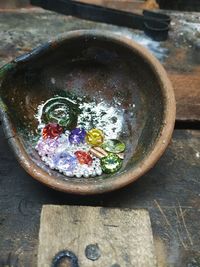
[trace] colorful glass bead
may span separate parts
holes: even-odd
[[[87,133],[86,138],[87,143],[91,145],[92,146],[99,146],[103,143],[104,139],[104,135],[102,131],[98,129],[93,129],[91,130]]]
[[[69,136],[69,140],[71,144],[77,144],[84,143],[86,134],[86,132],[84,128],[76,128],[72,130]]]
[[[60,171],[62,171],[66,173],[72,173],[74,170],[77,164],[77,160],[76,157],[67,152],[60,152],[62,153],[55,154],[55,156],[53,158],[54,164],[56,168]]]
[[[46,125],[43,129],[42,134],[44,139],[49,138],[55,138],[61,135],[63,131],[63,128],[58,124],[54,123],[50,123]]]
[[[122,161],[116,154],[110,153],[109,155],[103,158],[101,158],[101,167],[103,171],[104,172],[108,174],[111,174],[116,172],[120,169],[122,165]]]
[[[46,139],[40,138],[35,148],[38,152],[38,153],[41,157],[45,156],[49,156],[53,155],[55,151],[58,147],[59,146],[59,142],[58,139],[52,139],[48,138]]]
[[[73,128],[73,126],[75,126],[77,122],[79,111],[79,107],[76,101],[70,99],[66,97],[55,97],[50,99],[43,105],[42,114],[42,121],[46,123],[49,122],[57,123],[60,125],[69,129]]]
[[[77,151],[73,154],[75,154],[80,164],[84,164],[91,165],[93,160],[89,153],[82,151]]]
[[[120,153],[124,151],[125,149],[125,144],[122,142],[116,139],[111,139],[104,141],[104,143],[102,144],[102,148],[108,152],[115,153]]]

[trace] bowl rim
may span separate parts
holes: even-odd
[[[3,128],[9,144],[14,152],[17,159],[23,168],[35,179],[49,187],[63,192],[82,195],[87,195],[98,194],[113,191],[121,188],[135,181],[153,167],[165,151],[171,139],[174,127],[176,114],[176,106],[174,92],[170,81],[165,70],[159,61],[145,48],[126,36],[122,33],[119,34],[111,31],[103,31],[95,29],[96,30],[80,30],[70,31],[52,40],[41,46],[41,49],[37,49],[38,53],[34,53],[34,55],[40,55],[41,51],[50,49],[52,47],[56,47],[58,43],[75,38],[88,36],[96,38],[102,38],[119,43],[127,46],[144,59],[149,65],[154,73],[160,84],[165,103],[165,106],[163,122],[163,126],[150,152],[139,162],[135,168],[130,168],[130,170],[118,174],[117,179],[113,176],[95,183],[80,183],[71,182],[70,179],[64,180],[56,178],[45,171],[34,163],[30,158],[24,148],[10,120],[4,104],[0,96],[0,113],[2,120]],[[15,65],[21,63],[14,60],[10,64],[15,61],[14,67]],[[29,54],[31,57],[31,52]]]

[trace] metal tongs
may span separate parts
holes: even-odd
[[[31,0],[31,4],[34,5],[39,6],[45,9],[57,12],[65,15],[69,15],[88,20],[123,26],[144,31],[148,36],[157,41],[165,41],[167,38],[171,20],[170,16],[163,14],[155,12],[144,10],[142,15],[137,14],[99,6],[91,4],[87,4],[79,2],[68,0]]]

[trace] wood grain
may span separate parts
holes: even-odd
[[[156,2],[155,0],[146,0],[148,1],[142,0],[76,0],[79,2],[89,3],[91,4],[100,5],[105,7],[112,8],[120,10],[122,10],[130,12],[136,12],[137,10],[146,9],[155,9],[159,8],[159,6]]]
[[[53,258],[59,251],[66,250],[72,251],[78,258],[80,267],[99,267],[106,266],[110,267],[115,265],[123,267],[155,267],[156,265],[150,219],[148,212],[144,210],[112,209],[96,207],[60,206],[47,205],[43,207],[41,215],[39,239],[38,260],[38,267],[49,267]],[[92,261],[85,256],[85,249],[89,244],[94,244],[99,247],[100,255],[98,260]]]
[[[179,120],[186,121],[188,120],[193,121],[199,121],[200,119],[200,67],[196,67],[194,71],[191,73],[175,73],[171,72],[169,73],[169,77],[171,80],[174,87],[175,89],[176,87],[175,93],[177,104],[177,118],[179,118]]]

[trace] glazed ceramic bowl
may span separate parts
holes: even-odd
[[[159,62],[144,48],[122,35],[117,35],[110,32],[103,32],[96,30],[80,30],[67,33],[64,37],[59,38],[40,47],[25,55],[19,57],[3,67],[0,72],[0,104],[1,118],[6,136],[20,164],[33,178],[52,188],[69,193],[82,194],[96,194],[115,190],[132,183],[154,166],[165,150],[170,140],[173,130],[175,119],[175,102],[173,90],[165,71]],[[52,170],[42,162],[34,147],[33,137],[37,124],[35,114],[40,103],[52,97],[55,92],[61,88],[81,96],[87,96],[98,102],[103,101],[111,106],[117,102],[119,110],[123,112],[123,118],[120,136],[126,144],[125,158],[121,170],[114,174],[91,178],[73,178],[67,177],[56,171]],[[108,125],[113,123],[108,121]]]

